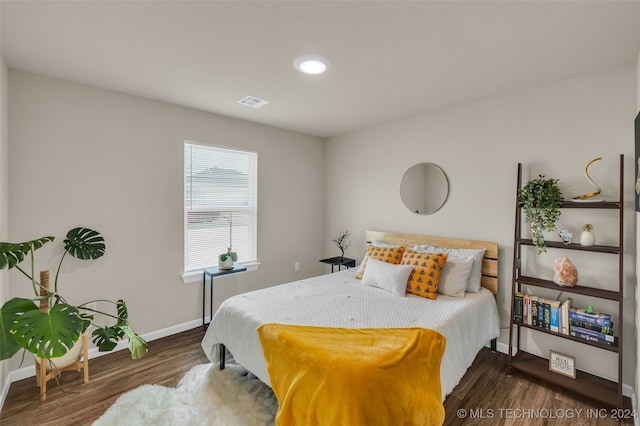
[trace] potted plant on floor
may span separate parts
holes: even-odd
[[[56,272],[53,289],[47,288],[35,279],[34,252],[47,243],[54,241],[54,237],[48,236],[21,243],[0,242],[0,269],[10,269],[15,268],[28,278],[32,285],[34,297],[30,299],[15,297],[6,302],[0,309],[0,360],[9,359],[22,348],[41,358],[50,359],[60,357],[66,354],[87,330],[92,323],[95,313],[116,320],[114,325],[98,327],[92,332],[92,340],[100,351],[112,351],[119,341],[126,336],[129,341],[129,349],[134,360],[147,354],[147,342],[135,333],[129,325],[127,307],[123,300],[114,301],[104,300],[99,301],[113,303],[116,307],[116,314],[99,311],[88,307],[93,301],[74,306],[68,303],[58,288],[58,278],[63,261],[67,254],[82,260],[96,259],[104,255],[105,251],[104,239],[99,233],[90,229],[80,227],[69,230],[64,241],[64,251]],[[31,262],[30,273],[19,266],[28,256]],[[47,301],[50,309],[46,312],[40,310],[36,302]]]
[[[539,174],[538,178],[531,180],[522,188],[518,192],[518,197],[524,211],[526,222],[530,223],[533,243],[537,248],[537,253],[540,254],[546,251],[547,246],[544,239],[543,231],[552,231],[556,229],[556,223],[561,214],[560,207],[563,201],[563,197],[561,191],[558,186],[559,179],[546,178]]]

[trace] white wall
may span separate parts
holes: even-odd
[[[201,283],[183,284],[180,278],[183,266],[183,141],[189,140],[258,151],[258,257],[262,263],[258,271],[216,280],[215,306],[230,295],[318,274],[325,270],[319,262],[324,250],[323,208],[324,140],[251,123],[14,70],[9,70],[9,116],[10,182],[9,211],[11,219],[10,239],[14,241],[23,241],[47,235],[56,235],[56,241],[37,252],[38,269],[55,269],[60,253],[60,244],[68,230],[76,226],[86,226],[102,233],[106,241],[106,255],[95,261],[65,260],[59,288],[73,304],[97,298],[124,298],[128,305],[132,324],[138,333],[147,333],[201,318]],[[29,296],[30,286],[24,278],[11,272],[11,296]],[[301,272],[293,272],[294,261],[301,261]],[[216,262],[217,253],[212,253],[212,264]]]
[[[595,157],[604,156],[603,160],[590,168],[590,176],[603,187],[604,194],[617,199],[619,154],[625,154],[625,268],[626,296],[624,325],[626,333],[624,381],[633,387],[636,361],[635,322],[635,230],[633,195],[634,150],[632,121],[635,115],[635,67],[629,66],[571,79],[450,109],[420,115],[329,139],[326,150],[326,231],[349,228],[353,235],[354,256],[359,260],[365,253],[364,230],[371,229],[495,241],[499,243],[500,268],[499,273],[500,291],[498,301],[503,331],[499,341],[507,344],[510,305],[517,162],[524,163],[525,181],[540,174],[560,179],[560,186],[567,198],[592,190],[583,174],[585,164]],[[433,215],[419,216],[405,208],[399,197],[399,183],[404,172],[417,162],[432,162],[443,168],[450,181],[450,193],[446,205]],[[600,370],[599,351],[583,358],[584,346],[560,339],[551,339],[539,333],[528,344],[546,356],[549,344],[565,353],[579,354],[578,366],[605,376],[615,375],[615,369]],[[575,212],[560,218],[559,229],[566,228],[578,235],[583,223],[594,222],[601,244],[617,239],[617,227],[596,212],[575,215]],[[556,253],[549,252],[538,259],[551,274]]]

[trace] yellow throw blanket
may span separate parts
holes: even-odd
[[[440,366],[446,343],[445,337],[433,330],[415,328],[354,329],[268,324],[258,327],[272,387],[279,404],[276,422],[278,426],[304,426],[325,425],[329,426],[384,425],[394,426],[405,425],[440,425],[444,422],[445,414],[441,393]]]

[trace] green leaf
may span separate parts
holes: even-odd
[[[68,232],[64,241],[66,251],[73,256],[79,259],[85,260],[90,259],[96,259],[104,255],[106,247],[105,246],[103,237],[96,231],[86,228],[79,227],[73,229]]]
[[[97,329],[92,332],[92,340],[101,352],[113,350],[116,346],[118,341],[124,337],[124,332],[121,327],[117,326],[105,327]]]
[[[110,351],[114,349],[119,341],[126,335],[129,340],[129,348],[133,359],[138,359],[144,356],[148,351],[148,346],[147,342],[132,330],[128,323],[128,311],[125,302],[121,299],[116,302],[117,308],[117,321],[115,325],[108,327],[99,328],[93,331],[92,336],[92,340],[99,349],[99,351]]]
[[[117,308],[118,320],[117,325],[121,326],[128,325],[128,310],[125,302],[121,299],[117,300]]]
[[[124,326],[122,329],[129,339],[130,344],[129,349],[132,355],[132,359],[139,359],[143,357],[148,351],[148,345],[146,341],[138,335],[128,326]]]
[[[14,325],[16,318],[28,311],[34,310],[38,310],[38,306],[31,300],[22,298],[13,298],[5,303],[0,310],[0,360],[4,360],[10,358],[22,348],[14,338],[11,330]]]
[[[75,343],[86,328],[87,320],[81,316],[77,308],[67,304],[57,304],[52,307],[48,313],[44,313],[39,310],[33,310],[26,312],[17,318],[13,327],[14,339],[25,349],[41,358],[52,358],[64,355]]]
[[[0,242],[0,269],[10,269],[22,262],[27,254],[40,248],[46,243],[50,241],[54,241],[54,237],[50,236],[46,236],[35,240],[19,243]]]
[[[81,334],[84,334],[91,324],[92,320],[93,321],[94,317],[92,314],[88,314],[84,312],[79,311],[79,315],[80,319],[82,322],[82,330]]]

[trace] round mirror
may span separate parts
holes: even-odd
[[[408,209],[416,214],[425,215],[434,213],[444,205],[448,196],[449,187],[447,178],[443,170],[433,163],[421,163],[413,166],[406,171],[402,179],[400,186],[400,195],[403,202]]]

